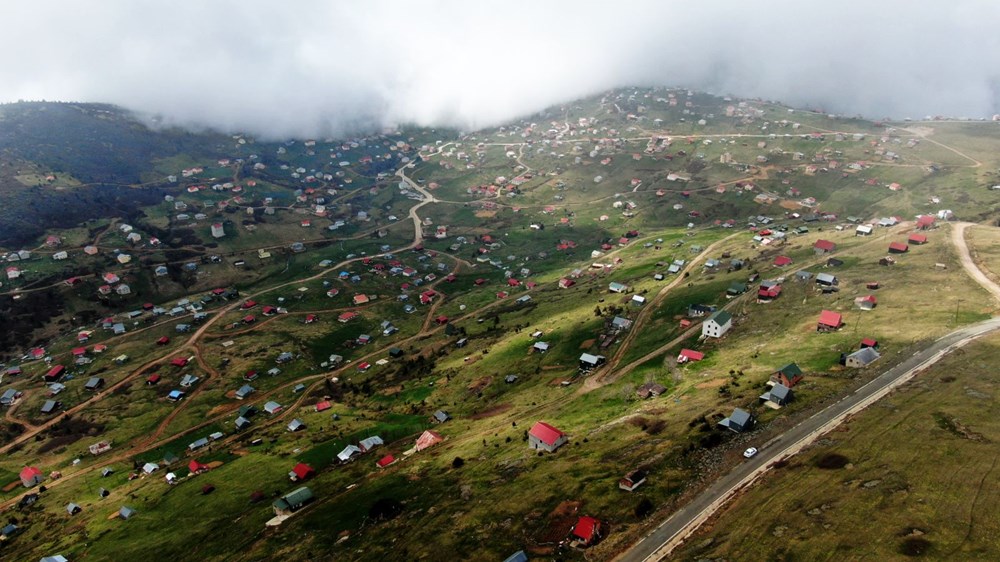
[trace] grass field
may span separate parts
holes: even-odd
[[[1000,337],[990,336],[950,355],[896,392],[855,417],[777,469],[733,503],[708,528],[689,540],[676,559],[817,560],[905,559],[912,556],[941,560],[987,560],[995,557],[998,523],[988,507],[998,500],[996,487],[990,485],[998,459],[990,444],[1000,438],[1000,426],[992,412],[999,379],[995,374]]]

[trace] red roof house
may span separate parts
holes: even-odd
[[[188,359],[184,357],[179,357],[172,359],[170,363],[174,366],[184,368],[188,363]]]
[[[163,336],[158,339],[157,338],[156,344],[159,345],[165,345],[169,343],[170,339],[166,336]]]
[[[678,363],[683,363],[691,361],[701,361],[704,357],[704,353],[685,348],[680,351],[677,360]]]
[[[289,477],[294,481],[304,480],[315,475],[316,471],[310,466],[304,463],[298,463],[289,474]]]
[[[836,244],[830,240],[820,239],[815,242],[813,246],[814,249],[817,254],[821,254],[831,252],[836,249]]]
[[[870,338],[863,338],[860,343],[860,348],[870,347],[873,348],[877,348],[879,343],[875,340]]]
[[[566,434],[551,425],[541,421],[537,421],[529,431],[529,447],[533,449],[540,449],[549,452],[553,452],[559,447],[568,441]]]
[[[517,287],[521,284],[520,283],[517,279],[513,278],[509,278],[507,281],[508,286],[513,287]]]
[[[338,321],[342,323],[348,322],[358,316],[358,313],[351,311],[342,313],[338,317]]]
[[[20,473],[20,477],[23,487],[30,488],[38,484],[45,479],[41,470],[36,467],[30,466],[26,466]]]
[[[443,325],[447,323],[448,321],[448,317],[443,315],[442,315],[435,318],[435,322],[439,325]]]
[[[384,468],[393,464],[397,461],[392,454],[385,456],[376,462],[376,465],[380,468]]]
[[[894,253],[898,254],[908,252],[908,246],[901,242],[891,242],[888,248],[889,253]]]
[[[51,368],[47,372],[43,377],[45,381],[50,382],[57,381],[63,375],[65,371],[65,367],[62,365],[56,365]]]
[[[923,230],[929,229],[933,227],[936,221],[936,217],[932,215],[922,215],[917,218],[917,223],[916,225],[918,229]]]
[[[919,245],[925,244],[927,241],[927,236],[922,234],[914,233],[909,236],[908,241],[910,244]]]
[[[161,380],[161,376],[158,374],[153,373],[150,377],[147,378],[146,384],[151,386],[156,384]]]
[[[332,407],[331,401],[321,401],[315,405],[315,411],[320,412],[328,410]]]
[[[830,331],[838,329],[843,325],[841,314],[827,310],[823,310],[820,315],[817,327],[817,331]]]
[[[421,451],[443,441],[443,437],[434,431],[426,430],[420,435],[416,441],[415,447],[416,451]]]
[[[775,258],[773,263],[775,266],[782,267],[792,264],[792,258],[785,256],[779,256]]]
[[[192,474],[197,474],[201,472],[209,470],[210,468],[209,466],[201,463],[194,459],[192,459],[188,465],[189,471]]]
[[[579,517],[577,522],[572,529],[571,534],[571,538],[578,540],[582,545],[592,545],[600,536],[600,521],[595,518],[587,516]]]

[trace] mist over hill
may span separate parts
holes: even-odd
[[[745,5],[628,0],[609,6],[595,1],[536,3],[521,0],[491,5],[438,1],[403,6],[387,1],[353,3],[299,2],[292,8],[256,0],[188,5],[181,10],[162,2],[113,0],[96,7],[77,3],[9,4],[0,9],[0,18],[8,24],[0,38],[1,52],[19,53],[0,66],[0,100],[49,99],[110,102],[159,117],[163,123],[249,132],[263,138],[338,136],[404,123],[471,130],[530,114],[550,105],[624,85],[672,85],[746,97],[761,97],[842,114],[863,114],[871,118],[937,115],[983,117],[998,112],[1000,40],[990,27],[1000,16],[1000,5],[962,0],[928,6],[895,0],[874,3],[852,0],[831,5],[774,0]]]

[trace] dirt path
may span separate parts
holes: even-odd
[[[958,256],[963,267],[970,277],[974,280],[987,291],[1000,303],[1000,286],[991,279],[975,262],[972,257],[968,247],[965,235],[965,230],[970,226],[975,226],[971,223],[959,222],[952,225],[951,239],[958,252]]]

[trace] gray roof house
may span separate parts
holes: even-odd
[[[822,285],[830,286],[837,285],[839,282],[835,276],[830,274],[824,273],[820,273],[816,275],[816,283]]]
[[[735,408],[733,412],[729,417],[725,418],[719,422],[720,426],[725,427],[735,432],[739,433],[751,429],[755,422],[753,416],[748,412],[740,408]]]
[[[847,355],[845,362],[845,366],[853,368],[861,368],[866,366],[878,359],[880,356],[879,352],[875,349],[871,347],[866,347]]]
[[[442,410],[437,410],[433,415],[434,420],[438,423],[442,423],[451,419],[450,415],[446,412]]]
[[[235,393],[235,398],[242,400],[244,399],[255,391],[254,387],[248,384],[243,384]]]
[[[792,398],[793,394],[791,389],[782,384],[779,383],[774,385],[766,392],[760,396],[760,400],[764,402],[768,402],[778,407],[782,406],[789,402]]]

